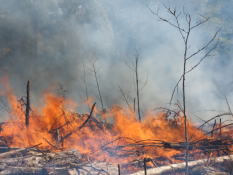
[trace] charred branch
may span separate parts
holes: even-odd
[[[29,124],[29,119],[30,105],[30,79],[27,84],[27,96],[26,111],[26,126],[30,125]]]
[[[78,129],[79,130],[83,128],[91,117],[95,106],[97,104],[95,103],[94,103],[91,109],[90,115],[88,117],[85,121]],[[64,140],[69,137],[69,136],[73,134],[73,132],[76,132],[74,131],[71,132],[66,135],[67,136],[61,137],[63,138],[59,141],[62,142],[64,141],[62,140]]]

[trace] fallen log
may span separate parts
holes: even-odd
[[[53,153],[48,153],[48,157],[49,155],[51,158],[51,159],[47,164],[46,162],[46,167],[66,167],[72,164],[82,164],[82,158],[78,150],[74,148],[66,151]]]
[[[23,173],[30,174],[40,173],[42,170],[42,168],[26,167],[19,167],[11,166],[7,166],[6,169],[0,172],[0,175],[13,174]]]
[[[28,148],[22,148],[20,149],[11,151],[3,153],[0,154],[0,159],[10,158],[8,157],[16,155],[18,154],[21,154],[27,151]]]
[[[190,143],[189,147],[189,151],[190,150],[194,149],[192,148],[204,150],[207,149],[211,149],[218,148],[230,145],[232,144],[230,144],[224,143],[226,144],[210,145],[204,145],[206,146],[202,145],[201,146],[195,145],[191,145]],[[185,148],[185,144],[171,143],[166,143],[168,142],[164,143],[164,147],[166,148],[175,149],[180,149]]]
[[[76,175],[81,174],[86,175],[91,174],[118,175],[118,171],[116,167],[112,164],[107,163],[95,162],[83,163],[82,158],[78,150],[74,148],[66,151],[46,153],[41,152],[37,150],[33,150],[29,148],[24,148],[16,150],[0,154],[0,175],[11,174],[50,174],[65,175],[63,174],[72,175]]]
[[[155,168],[148,169],[147,171],[147,175],[157,175],[163,173],[168,173],[172,171],[179,170],[184,170],[186,165],[186,163],[184,162],[182,163],[174,164],[166,166],[159,167]],[[211,161],[215,161],[216,163],[220,163],[226,160],[233,159],[233,155],[229,155],[231,156],[225,156],[213,158],[208,159]],[[188,166],[189,168],[192,167],[206,163],[209,160],[207,159],[199,159],[201,160],[192,161],[188,162]],[[127,175],[143,175],[146,173],[143,171],[141,171],[136,173],[130,174]]]

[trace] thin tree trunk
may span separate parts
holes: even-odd
[[[187,125],[186,107],[185,104],[185,73],[186,63],[186,59],[184,62],[184,69],[183,84],[183,105],[185,124],[185,133],[186,149],[186,165],[185,174],[188,175],[188,155],[189,157],[188,150],[189,145],[188,140]]]
[[[99,84],[97,76],[97,73],[94,65],[93,63],[94,72],[97,85],[98,90],[101,103],[102,107],[102,111],[104,111],[103,103],[102,98],[100,91]]]
[[[29,119],[30,105],[30,79],[27,84],[27,97],[26,112],[26,126],[30,125],[29,124]]]
[[[134,113],[135,111],[135,97],[134,99]]]
[[[136,106],[135,107],[136,99],[137,98],[134,98],[134,119],[132,120],[136,121],[136,119],[135,108]]]
[[[153,11],[148,7],[152,13],[156,15],[159,19],[159,21],[164,21],[179,29],[179,31],[182,37],[185,44],[184,62],[183,73],[183,74],[176,85],[173,91],[171,100],[170,101],[170,105],[173,98],[173,94],[174,94],[176,87],[178,92],[178,87],[179,83],[183,77],[183,109],[185,125],[185,130],[186,150],[186,163],[185,174],[188,175],[188,149],[189,145],[188,141],[187,122],[186,110],[185,101],[185,75],[190,72],[200,64],[203,60],[205,58],[208,56],[210,56],[209,53],[216,48],[217,45],[219,41],[219,39],[213,48],[209,50],[205,56],[201,58],[201,60],[194,66],[189,70],[186,73],[186,61],[208,47],[210,43],[214,40],[217,34],[221,29],[221,28],[217,31],[212,39],[203,47],[197,51],[192,54],[187,58],[187,53],[188,47],[187,49],[188,40],[190,33],[191,30],[204,23],[210,19],[210,16],[209,18],[203,17],[206,19],[205,20],[198,22],[193,26],[191,28],[191,19],[190,15],[183,10],[183,12],[186,17],[186,21],[188,24],[188,29],[187,31],[180,27],[179,21],[178,18],[180,16],[180,12],[179,14],[176,14],[176,9],[174,9],[174,11],[170,9],[170,6],[168,7],[163,4],[164,6],[168,11],[171,14],[175,17],[175,22],[176,20],[177,25],[175,25],[168,20],[164,19],[158,15],[158,11],[157,13]],[[186,37],[184,36],[185,32],[187,34]]]
[[[139,92],[138,81],[138,67],[137,69],[138,60],[137,55],[135,59],[136,59],[136,70],[135,68],[136,74],[136,84],[137,96],[138,108],[138,112],[139,122],[141,123],[140,108]]]
[[[86,99],[87,97],[86,101],[88,101],[89,98],[88,95],[87,87],[86,78],[85,66],[84,65],[83,60],[82,60],[84,72],[84,78],[83,78],[85,86],[86,94]],[[91,111],[90,107],[88,106],[90,105],[87,105],[89,109],[89,113]]]
[[[132,110],[128,101],[126,97],[125,96],[125,95],[123,91],[120,87],[121,86],[118,86],[124,98],[124,99],[126,102],[128,106],[128,107],[134,116],[134,111]]]
[[[220,125],[219,123],[220,127],[219,125],[220,129],[220,137],[221,135],[221,117],[220,120]]]
[[[37,19],[36,18],[38,17],[35,17],[34,20],[34,39],[33,37],[34,41],[34,59],[38,58],[37,57],[37,26],[38,28],[37,23]]]
[[[186,38],[185,42],[185,46],[184,61],[183,79],[183,109],[184,113],[185,127],[185,133],[186,149],[186,162],[185,175],[188,175],[188,159],[189,155],[188,151],[189,145],[188,140],[187,125],[186,107],[185,98],[185,77],[186,67],[186,63],[187,59],[186,58],[187,52],[187,48],[188,38],[190,30],[190,22],[189,25],[189,31]]]

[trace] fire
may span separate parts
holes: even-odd
[[[115,163],[126,164],[137,159],[161,157],[169,158],[173,161],[173,156],[177,154],[182,154],[181,150],[167,149],[161,146],[166,142],[170,142],[177,143],[185,141],[183,116],[177,118],[175,123],[165,118],[164,113],[156,114],[148,110],[142,124],[135,120],[131,110],[122,105],[113,105],[111,109],[104,116],[108,118],[113,118],[113,122],[109,124],[104,123],[100,128],[95,122],[90,122],[80,129],[79,128],[85,121],[88,115],[81,116],[66,109],[73,109],[79,104],[70,99],[63,100],[64,98],[53,94],[51,90],[47,89],[43,96],[44,105],[38,106],[34,106],[30,113],[30,122],[27,128],[25,124],[25,112],[20,108],[13,90],[8,82],[8,77],[3,77],[2,82],[5,89],[1,91],[1,95],[5,95],[12,109],[11,118],[6,120],[0,133],[1,138],[7,142],[8,146],[15,147],[31,147],[35,145],[40,144],[39,148],[44,149],[49,149],[59,151],[59,149],[67,150],[71,148],[77,148],[84,157],[87,156],[92,160],[105,161]],[[189,120],[188,125],[188,134],[192,135],[195,128]],[[199,131],[192,137],[195,139],[205,136],[203,132]],[[94,116],[99,113],[96,107],[94,111]],[[86,104],[91,104],[91,98]]]

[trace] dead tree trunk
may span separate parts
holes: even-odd
[[[220,125],[219,123],[220,131],[220,137],[221,135],[221,117],[220,120]]]
[[[29,124],[29,119],[30,105],[30,79],[27,84],[27,97],[26,112],[26,126],[30,125]]]
[[[128,60],[124,60],[126,64],[135,74],[134,77],[135,75],[135,82],[134,82],[136,94],[137,105],[138,109],[137,109],[138,111],[138,115],[139,121],[141,124],[141,120],[140,103],[140,91],[144,88],[147,83],[148,79],[148,75],[147,73],[147,78],[145,83],[144,83],[142,87],[139,87],[139,83],[142,83],[139,81],[138,68],[138,63],[140,52],[140,50],[139,49],[135,49],[135,55],[134,53],[135,61],[135,65],[132,60],[128,57]],[[135,98],[134,100],[134,112],[135,110]],[[131,67],[128,63],[128,61],[132,64],[131,65]]]
[[[185,97],[185,83],[186,67],[186,62],[187,46],[187,40],[186,38],[185,47],[184,61],[184,65],[183,80],[183,111],[185,123],[185,133],[186,149],[186,164],[185,175],[188,175],[188,163],[189,151],[188,153],[189,147],[188,137],[187,124],[186,108]]]
[[[138,81],[139,83],[138,76],[138,58],[136,55],[135,57],[136,61],[135,59],[136,65],[135,71],[136,75],[136,84],[137,98],[138,108],[138,112],[139,122],[141,123],[140,106],[139,93]]]

